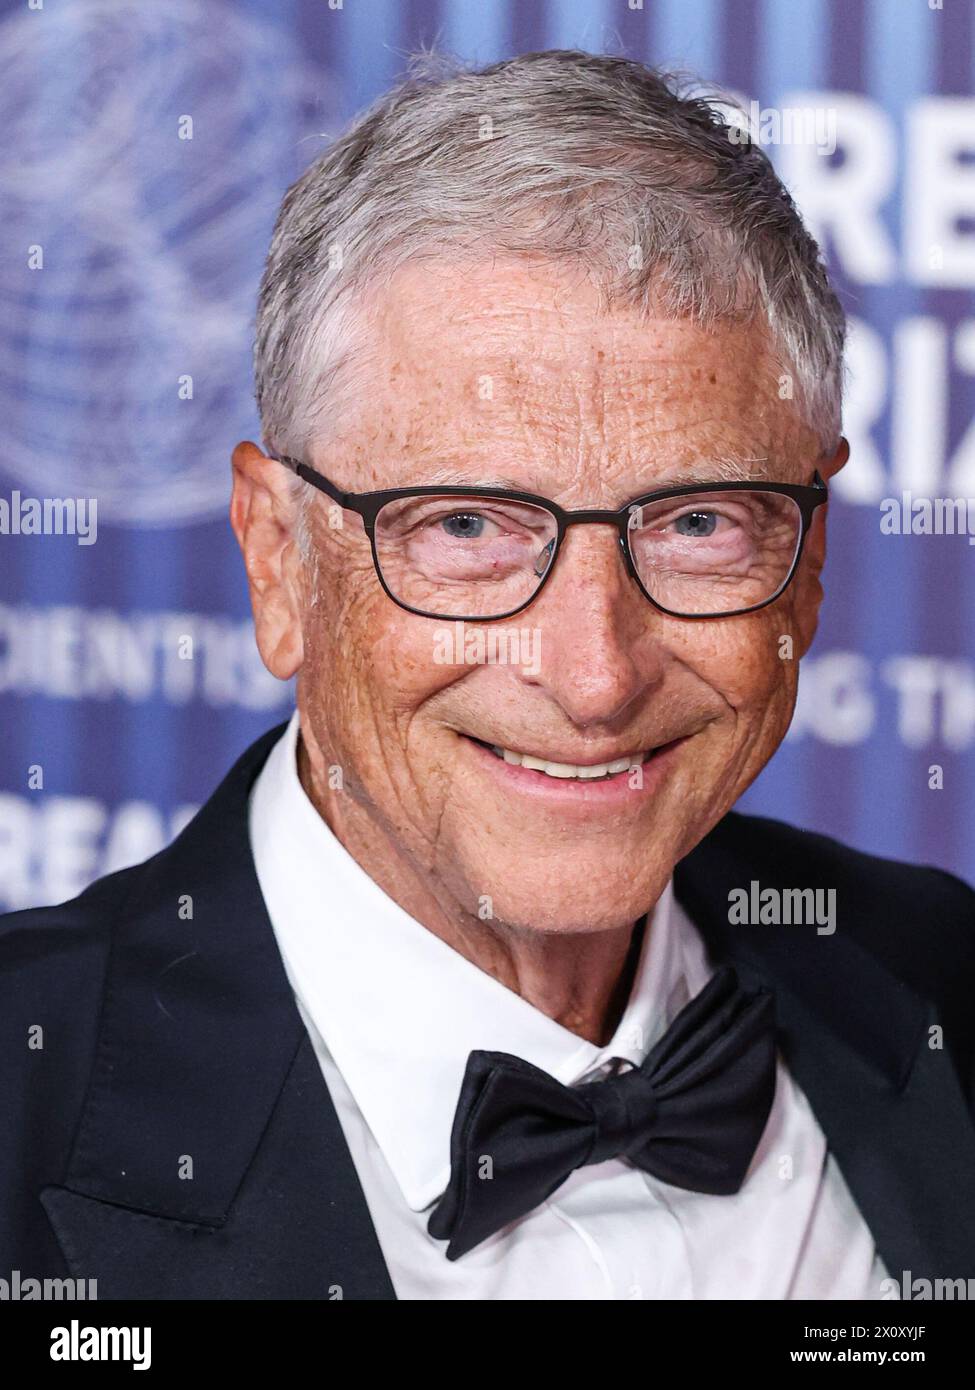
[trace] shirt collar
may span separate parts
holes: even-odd
[[[299,781],[296,757],[299,723],[296,711],[256,781],[250,801],[250,837],[258,879],[288,975],[299,1001],[325,1043],[412,1211],[421,1211],[441,1195],[450,1176],[449,1144],[455,1106],[471,1049],[512,1052],[569,1085],[583,1079],[615,1057],[638,1065],[688,997],[702,987],[709,973],[699,943],[688,939],[671,879],[651,913],[628,1001],[612,1039],[601,1048],[569,1031],[477,967],[406,913],[354,860],[315,809]]]

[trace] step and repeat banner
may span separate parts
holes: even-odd
[[[152,854],[178,831],[247,742],[289,714],[293,691],[264,672],[252,639],[244,576],[226,516],[233,443],[260,436],[251,391],[253,303],[280,195],[341,125],[400,75],[411,50],[435,45],[480,63],[551,46],[610,51],[697,74],[735,96],[824,248],[852,323],[845,419],[853,460],[835,482],[822,630],[803,667],[794,729],[741,807],[825,832],[873,853],[936,864],[975,881],[975,305],[975,13],[967,0],[337,0],[0,0],[0,908],[60,901],[100,874]]]

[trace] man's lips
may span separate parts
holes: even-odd
[[[581,780],[594,780],[601,776],[614,775],[639,767],[655,755],[682,741],[684,736],[656,744],[648,744],[644,749],[630,753],[612,751],[602,758],[574,755],[570,753],[524,752],[468,734],[461,735],[484,748],[509,765],[521,766],[566,780],[576,776]]]
[[[562,765],[578,769],[599,770],[599,775],[578,775],[547,771],[504,759],[493,749],[501,745],[492,745],[471,735],[460,735],[486,771],[511,792],[519,792],[564,806],[576,805],[593,810],[596,806],[643,799],[657,788],[679,749],[688,741],[690,736],[682,736],[637,754],[628,755],[619,771],[603,771],[606,765],[624,761],[623,756],[597,764],[592,761]]]

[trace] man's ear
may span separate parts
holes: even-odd
[[[817,466],[821,475],[826,482],[843,468],[850,457],[850,447],[846,438],[841,436],[836,449],[831,457],[819,459]]]
[[[798,589],[796,610],[801,658],[811,646],[818,624],[818,612],[822,597],[820,575],[826,559],[826,540],[827,504],[816,508],[804,547],[800,571],[795,580]],[[834,453],[817,461],[817,469],[825,482],[836,475],[849,459],[850,447],[845,437],[841,437]]]
[[[247,575],[257,643],[263,662],[271,673],[283,681],[291,678],[302,664],[301,593],[298,570],[300,559],[293,531],[294,510],[288,470],[249,441],[238,442],[232,454],[233,484],[229,518],[243,556]]]

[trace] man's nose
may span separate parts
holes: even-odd
[[[631,705],[663,681],[665,650],[659,628],[672,619],[652,608],[629,574],[617,533],[609,526],[589,525],[569,528],[556,559],[555,568],[536,603],[524,614],[524,621],[536,620],[540,635],[540,672],[525,679],[544,688],[574,724],[581,728],[624,721]]]

